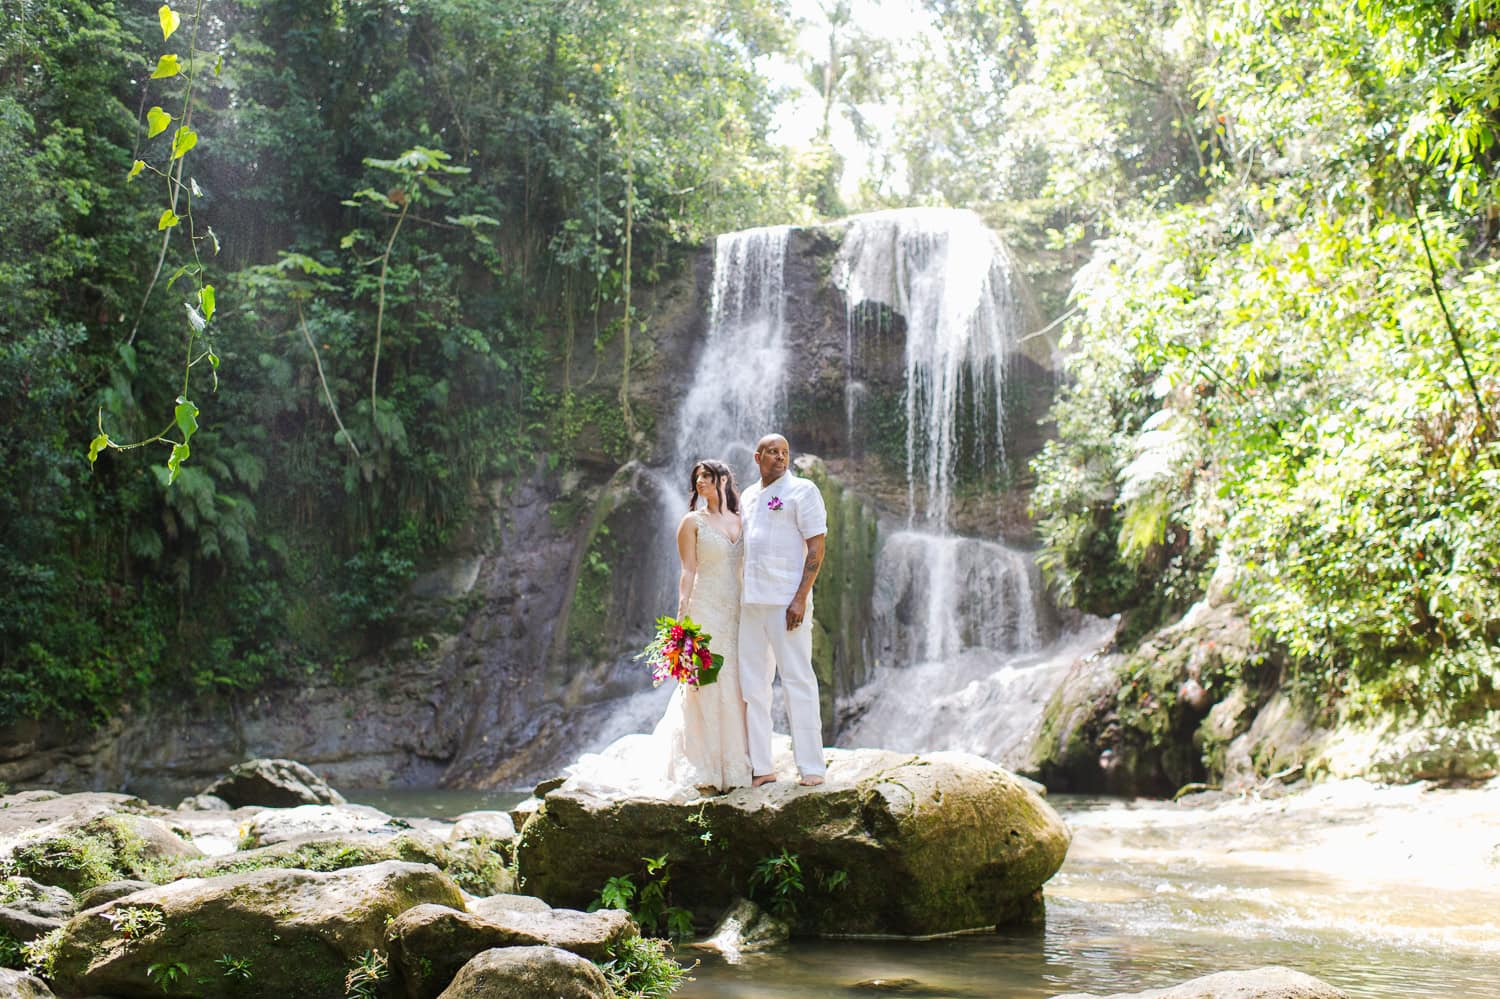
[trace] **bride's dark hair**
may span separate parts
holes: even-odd
[[[720,495],[723,508],[733,513],[739,513],[739,498],[732,471],[725,463],[715,460],[701,460],[692,467],[689,477],[689,510],[695,509],[698,496],[695,483],[700,469],[707,470],[713,478]]]

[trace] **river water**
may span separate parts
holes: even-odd
[[[1209,973],[1275,964],[1304,971],[1365,999],[1500,999],[1500,782],[1499,778],[1480,788],[1454,790],[1422,785],[1384,787],[1353,781],[1317,785],[1285,796],[1199,797],[1173,802],[1054,796],[1050,799],[1075,834],[1065,864],[1046,886],[1045,926],[935,940],[802,940],[731,966],[713,953],[684,945],[677,956],[697,965],[678,999],[846,999],[886,995],[946,999],[1039,999],[1066,992],[1118,993],[1161,987]],[[525,792],[400,790],[348,792],[349,799],[398,815],[446,820],[473,809],[509,809]]]
[[[1355,996],[1379,999],[1415,996],[1500,999],[1500,790],[1449,792],[1352,786],[1317,789],[1284,801],[1242,801],[1201,808],[1164,803],[1058,797],[1054,802],[1076,834],[1064,868],[1046,885],[1047,915],[1044,929],[927,941],[808,941],[733,966],[706,954],[681,999],[835,999],[879,995],[996,999],[1046,997],[1073,990],[1106,994],[1161,987],[1209,973],[1277,964],[1312,974]]]

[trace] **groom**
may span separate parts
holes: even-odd
[[[743,590],[738,647],[742,692],[745,703],[753,787],[776,781],[771,758],[771,707],[773,678],[779,668],[786,697],[795,761],[804,786],[822,785],[827,767],[823,756],[818,686],[811,663],[811,591],[823,560],[827,522],[825,505],[816,485],[789,472],[789,446],[786,438],[773,433],[759,440],[754,455],[761,479],[744,491],[740,501],[743,520],[744,554]]]

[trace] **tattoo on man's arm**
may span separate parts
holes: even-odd
[[[804,570],[802,581],[806,583],[815,578],[819,571],[823,560],[823,552],[815,550],[809,550],[805,559]]]

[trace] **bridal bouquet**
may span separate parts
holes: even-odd
[[[715,682],[723,664],[723,656],[713,654],[710,648],[710,636],[703,633],[701,627],[685,616],[681,621],[664,616],[657,619],[657,631],[653,640],[635,659],[645,659],[652,668],[654,686],[658,686],[669,677],[693,686],[703,686]]]

